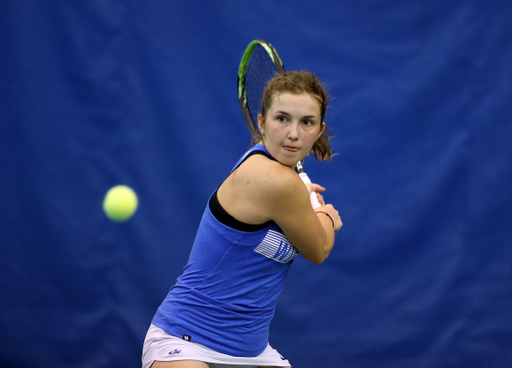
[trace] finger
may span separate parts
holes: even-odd
[[[317,192],[317,198],[319,202],[321,205],[325,205],[325,202],[323,196],[321,195]]]
[[[314,191],[318,193],[320,192],[324,192],[326,189],[322,186],[318,184],[313,183],[309,185],[312,191]]]

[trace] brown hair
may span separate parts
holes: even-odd
[[[321,113],[321,122],[324,122],[325,113],[328,106],[328,98],[326,90],[319,81],[317,76],[308,71],[290,71],[276,76],[270,81],[264,91],[262,103],[262,111],[261,111],[263,122],[266,118],[266,115],[271,106],[274,97],[284,93],[300,94],[305,93],[312,95],[317,101],[319,105]],[[329,130],[326,125],[324,132],[314,144],[309,155],[314,154],[316,161],[329,160],[333,155],[329,142],[331,138]],[[257,142],[261,140],[261,136],[258,132],[257,136],[253,137],[253,142]]]

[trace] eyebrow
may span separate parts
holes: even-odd
[[[279,110],[274,113],[275,115],[279,115],[292,116],[288,112]],[[313,115],[309,115],[305,116],[302,116],[301,119],[317,119],[317,116]]]

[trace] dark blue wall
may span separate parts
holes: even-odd
[[[327,118],[334,134],[333,147],[338,154],[331,163],[305,162],[312,179],[328,188],[325,197],[338,208],[344,222],[330,258],[322,265],[311,265],[299,257],[292,268],[272,326],[270,342],[298,368],[324,367],[369,368],[512,367],[512,1],[444,0],[251,1],[26,1],[2,0],[0,7],[0,367],[139,367],[141,345],[152,315],[184,266],[206,201],[250,142],[237,102],[236,71],[245,46],[254,38],[265,38],[276,47],[288,69],[310,69],[326,82],[333,97]],[[137,214],[127,223],[113,223],[104,216],[100,205],[107,190],[118,183],[135,188],[141,201]]]

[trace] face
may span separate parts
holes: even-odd
[[[325,128],[325,124],[321,120],[321,115],[320,106],[313,96],[306,93],[300,94],[283,93],[279,95],[274,96],[270,107],[264,120],[260,113],[258,120],[258,125],[263,137],[261,142],[267,149],[274,158],[284,165],[294,168],[297,163],[309,154],[315,142],[321,135]]]

